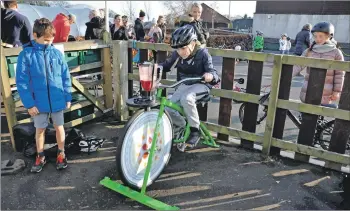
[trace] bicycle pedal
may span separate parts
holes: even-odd
[[[178,143],[177,145],[177,149],[181,152],[185,152],[186,147],[187,147],[185,143]]]

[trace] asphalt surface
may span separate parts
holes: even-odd
[[[148,195],[169,204],[178,206],[183,209],[217,210],[240,209],[256,209],[260,210],[273,209],[293,210],[320,209],[325,210],[338,209],[342,199],[338,185],[341,180],[341,175],[337,172],[326,170],[318,166],[294,161],[286,158],[266,159],[261,157],[261,153],[257,151],[245,150],[231,144],[223,144],[220,149],[207,148],[202,146],[195,150],[184,153],[177,152],[173,153],[170,162],[158,180],[148,190]],[[33,174],[29,172],[33,159],[23,157],[21,153],[13,153],[9,142],[5,137],[1,142],[1,159],[24,159],[28,166],[22,171],[16,174],[1,177],[1,209],[47,210],[58,209],[106,209],[143,210],[147,208],[119,194],[99,185],[99,181],[106,176],[119,181],[115,159],[116,142],[119,140],[123,125],[108,124],[104,118],[99,120],[89,122],[78,127],[87,135],[96,135],[107,139],[102,149],[93,154],[68,155],[69,167],[64,171],[55,171],[55,158],[51,157],[50,161],[39,174]],[[292,141],[297,139],[298,131],[292,122],[287,122],[285,131],[284,138]],[[302,78],[295,78],[292,85],[291,94],[291,99],[298,99]],[[271,83],[271,64],[265,64],[263,72],[263,86]],[[231,127],[241,128],[238,118],[238,105],[234,105]],[[247,64],[241,63],[237,67],[236,76],[246,78],[247,70]],[[218,111],[218,99],[213,99],[209,105],[210,111]],[[218,112],[209,112],[208,117],[210,122],[217,122]],[[214,57],[214,65],[221,74],[221,59]],[[257,132],[263,132],[264,125],[258,127]]]

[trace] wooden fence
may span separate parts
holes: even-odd
[[[221,89],[211,89],[211,96],[220,97],[220,104],[217,124],[207,122],[207,108],[201,108],[200,118],[210,130],[217,133],[217,138],[224,141],[228,141],[229,136],[239,138],[243,147],[252,148],[254,143],[261,144],[263,155],[279,155],[281,150],[295,152],[294,159],[308,162],[311,157],[324,161],[324,166],[337,170],[341,170],[341,168],[350,165],[350,156],[345,154],[346,144],[350,135],[350,62],[346,62],[309,58],[290,56],[217,49],[209,48],[211,56],[223,56]],[[127,119],[129,114],[125,103],[125,99],[132,96],[133,81],[139,81],[139,76],[133,73],[131,49],[132,45],[124,41],[113,41],[113,48],[121,52],[128,52],[128,58],[117,65],[125,67],[116,70],[115,76],[119,76],[116,96],[121,97],[116,106],[117,114],[123,119]],[[318,81],[324,81],[326,76],[326,69],[332,69],[346,71],[344,86],[338,109],[324,107],[320,105],[324,85]],[[257,118],[263,69],[264,62],[273,62],[272,80],[270,97],[267,103],[268,111],[264,135],[256,134],[256,122]],[[306,97],[306,103],[289,99],[292,77],[292,71],[293,65],[309,66],[311,70]],[[332,136],[329,151],[318,148],[312,147],[318,115],[336,118]],[[286,118],[287,109],[301,112],[303,120],[299,133],[297,143],[282,140]],[[236,58],[249,60],[246,93],[232,91],[235,68],[234,62]],[[230,127],[232,106],[232,99],[247,102],[242,129]],[[173,51],[168,45],[160,44],[142,43],[138,42],[135,46],[141,50],[141,61],[147,60],[147,50],[158,50],[158,62],[165,59],[168,51]],[[171,84],[175,82],[167,80],[164,74],[162,84]]]
[[[71,108],[66,110],[65,114],[93,105],[94,108],[92,112],[86,115],[77,115],[81,118],[75,118],[70,121],[65,123],[64,127],[72,127],[93,119],[113,109],[112,73],[110,54],[110,47],[101,41],[93,40],[95,41],[72,42],[64,43],[64,49],[65,53],[79,53],[80,58],[74,58],[77,59],[84,60],[75,66],[70,66],[69,68],[72,75],[72,83],[73,87],[72,92],[76,92],[82,94],[86,99],[72,104]],[[18,120],[17,117],[18,112],[25,111],[21,100],[15,101],[13,97],[13,91],[16,85],[15,76],[9,77],[9,70],[7,58],[16,57],[21,52],[22,48],[5,48],[1,47],[1,69],[2,91],[2,97],[4,106],[1,110],[2,113],[5,112],[13,148],[16,150],[12,129],[14,125],[33,121],[29,118]],[[102,76],[99,80],[83,82],[75,77],[83,77],[87,74],[100,74],[102,70]],[[103,94],[100,96],[92,94],[89,88],[102,86]],[[92,52],[96,54],[92,55],[94,58],[89,57],[91,62],[87,61],[88,57],[87,52]]]

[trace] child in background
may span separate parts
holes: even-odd
[[[30,43],[24,46],[22,51],[19,55],[16,73],[16,82],[18,91],[23,105],[34,120],[34,125],[36,129],[36,139],[37,155],[36,160],[30,171],[37,173],[41,171],[46,162],[44,153],[45,131],[51,117],[53,121],[56,132],[56,136],[58,147],[56,166],[58,170],[67,168],[67,160],[64,153],[65,132],[63,127],[64,123],[64,116],[63,111],[70,108],[71,104],[71,79],[69,69],[62,53],[52,45],[55,35],[55,29],[52,23],[47,18],[41,18],[34,22],[33,32],[34,38]]]
[[[279,41],[279,48],[280,54],[285,54],[287,50],[287,36],[286,34],[282,34],[281,37],[281,39]]]
[[[287,37],[287,44],[286,53],[288,56],[291,48],[291,41],[290,37]]]
[[[253,44],[253,50],[256,52],[262,52],[264,47],[264,43],[263,32],[262,32],[258,30],[257,32],[256,30],[257,35],[254,39]]]
[[[313,26],[311,32],[314,37],[314,41],[311,46],[303,52],[301,56],[308,57],[317,58],[321,58],[330,60],[345,61],[342,52],[338,49],[336,45],[332,40],[334,33],[334,27],[331,23],[327,22],[321,22]],[[339,100],[342,89],[343,88],[345,72],[340,70],[327,70],[326,79],[319,82],[320,83],[324,83],[324,87],[322,97],[321,105],[329,107],[337,108],[335,102]],[[305,102],[306,95],[309,76],[310,70],[308,67],[307,70],[304,83],[300,95],[301,102]],[[295,65],[293,68],[293,77],[300,73],[304,68],[303,66]]]

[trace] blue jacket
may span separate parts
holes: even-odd
[[[296,36],[295,41],[295,54],[300,56],[305,50],[305,49],[309,48],[310,44],[310,40],[312,39],[312,35],[310,31],[306,29],[301,30]]]
[[[32,40],[30,43],[23,46],[24,47],[21,53],[19,54],[16,72],[16,82],[18,91],[24,107],[28,109],[36,106],[41,113],[49,113],[61,111],[66,109],[66,103],[71,101],[71,82],[70,73],[67,65],[61,52],[52,45],[47,45],[39,44]]]
[[[171,58],[167,60],[163,63],[159,65],[163,67],[164,72],[169,72],[171,67],[175,62],[177,58],[179,58],[178,62],[176,66],[178,72],[178,76],[177,81],[182,80],[186,78],[201,77],[206,73],[210,73],[214,75],[213,82],[205,84],[210,88],[220,82],[220,79],[213,65],[211,56],[206,48],[200,48],[195,54],[194,56],[183,60],[176,51],[173,52]]]

